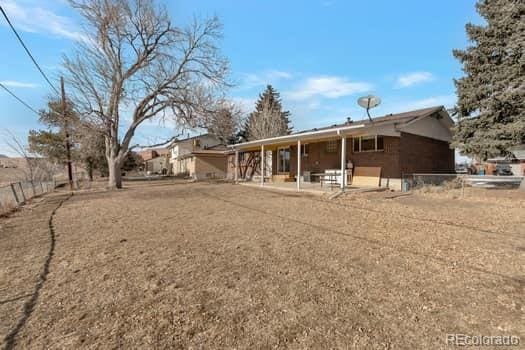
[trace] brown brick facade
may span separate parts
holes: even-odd
[[[351,160],[355,167],[381,167],[381,176],[385,179],[400,179],[403,173],[426,172],[454,172],[455,165],[454,160],[454,150],[449,148],[449,143],[421,136],[401,132],[401,137],[389,136],[383,136],[385,150],[369,152],[353,152],[352,143],[352,138],[347,138],[347,160]],[[308,156],[302,156],[301,167],[303,171],[322,172],[326,169],[339,169],[341,165],[341,140],[337,140],[336,152],[328,152],[326,142],[308,143]],[[290,145],[291,154],[290,165],[290,176],[295,176],[297,171],[297,145]],[[277,175],[277,150],[272,150],[272,174]],[[229,156],[229,168],[233,171],[234,155]]]
[[[361,166],[365,167],[373,166],[382,168],[382,176],[386,178],[400,178],[399,151],[400,137],[392,137],[384,136],[384,150],[375,152],[360,152],[354,153],[352,147],[352,138],[347,138],[347,160],[351,160],[354,166]],[[340,169],[341,151],[341,141],[337,139],[337,151],[333,153],[327,152],[326,142],[312,143],[308,144],[309,152],[308,156],[302,158],[301,166],[303,170],[314,172],[321,172],[327,169]],[[291,146],[291,174],[295,176],[297,167],[297,146]]]
[[[347,158],[351,160],[355,167],[381,167],[381,178],[399,178],[400,176],[400,138],[398,137],[383,136],[384,144],[384,150],[371,152],[353,152],[351,139],[347,140],[348,145],[347,152]]]
[[[400,167],[401,173],[407,174],[414,173],[438,172],[447,173],[454,173],[455,169],[455,154],[453,149],[450,149],[448,142],[442,141],[407,133],[402,133],[400,143]]]
[[[454,151],[446,142],[402,132],[401,137],[384,136],[384,150],[371,152],[353,152],[352,139],[347,138],[347,160],[351,160],[355,167],[382,167],[382,178],[400,178],[402,173],[425,172],[454,172]],[[314,172],[324,171],[324,169],[340,169],[340,154],[341,140],[337,140],[337,153],[326,153],[326,142],[313,143],[309,144],[309,155],[302,158],[302,169]],[[296,174],[297,164],[297,146],[291,146],[291,163],[290,168],[292,176]]]
[[[337,140],[337,145],[336,152],[327,152],[326,142],[308,143],[308,156],[302,156],[301,166],[302,170],[314,172],[321,172],[327,169],[334,169],[340,168],[340,154],[341,141]],[[290,173],[295,175],[297,171],[297,146],[295,145],[290,147],[291,151],[291,156]]]

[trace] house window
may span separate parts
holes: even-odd
[[[337,140],[331,140],[326,142],[326,153],[336,153],[337,151]]]
[[[290,149],[288,148],[279,148],[278,151],[278,158],[277,171],[281,173],[288,173],[290,170]]]
[[[373,136],[362,136],[353,138],[353,152],[356,153],[361,152],[365,152],[384,151],[384,140],[383,136],[375,135]]]
[[[377,151],[384,150],[384,138],[381,136],[376,136],[376,149]]]
[[[360,151],[362,152],[371,151],[375,151],[375,136],[365,136],[361,137],[360,147]]]
[[[302,144],[301,147],[301,153],[302,157],[308,157],[309,151],[309,145],[307,144]]]

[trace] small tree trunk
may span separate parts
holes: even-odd
[[[119,158],[109,158],[107,159],[108,163],[108,169],[109,173],[108,182],[108,189],[121,189],[122,187],[121,166],[121,162],[117,159]]]
[[[94,165],[92,161],[88,160],[86,165],[89,181],[91,182],[93,181]]]
[[[525,177],[524,177],[521,182],[520,186],[520,190],[525,191]]]

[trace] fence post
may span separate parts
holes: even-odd
[[[44,193],[44,189],[41,181],[40,182],[40,186],[42,191],[42,195]]]
[[[10,183],[10,186],[14,197],[16,202],[17,206],[20,205],[20,202],[13,183]]]
[[[23,203],[27,202],[26,201],[26,197],[24,192],[23,189],[21,182],[18,182],[18,184],[20,188],[20,190],[22,194],[23,199]]]

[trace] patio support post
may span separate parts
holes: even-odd
[[[239,164],[239,151],[237,150],[235,150],[235,158],[234,181],[237,182],[238,182]]]
[[[265,168],[264,145],[261,145],[261,186],[265,185],[264,184],[264,178]]]
[[[297,169],[296,180],[297,190],[300,191],[301,173],[301,142],[299,139],[297,142]]]
[[[344,190],[345,186],[346,178],[345,170],[346,166],[346,138],[343,136],[341,140],[341,182],[340,187],[341,185],[341,190]]]

